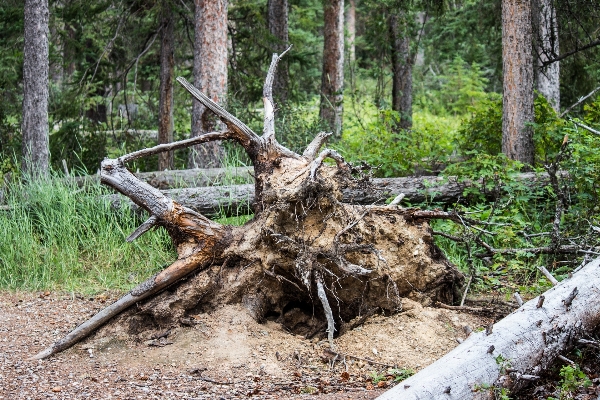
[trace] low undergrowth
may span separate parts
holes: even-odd
[[[48,179],[32,181],[26,180],[12,183],[5,187],[5,207],[0,213],[0,274],[0,288],[33,290],[52,289],[83,292],[92,292],[102,290],[126,290],[159,270],[172,259],[175,254],[168,237],[162,230],[152,231],[132,244],[125,242],[125,238],[142,222],[142,218],[126,208],[115,210],[101,197],[110,191],[96,183],[80,188],[64,179],[54,177]]]

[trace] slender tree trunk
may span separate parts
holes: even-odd
[[[534,98],[533,85],[533,69],[531,19],[531,0],[502,0],[502,32],[503,54],[503,123],[502,150],[510,159],[520,161],[526,164],[532,164],[534,160],[533,133],[532,128],[526,124],[534,122],[534,113],[533,102]]]
[[[280,54],[287,48],[289,40],[288,33],[288,0],[268,0],[268,24],[270,33],[277,39],[272,48],[274,52]],[[289,72],[287,58],[285,58],[280,61],[277,72],[274,79],[273,88],[276,100],[280,103],[284,103],[287,99],[287,91],[289,79]]]
[[[392,109],[400,113],[401,118],[398,128],[405,129],[410,129],[412,125],[412,58],[410,52],[410,38],[407,25],[406,14],[403,12],[399,12],[390,16],[390,22],[392,66],[393,77],[392,98]]]
[[[196,87],[217,103],[224,105],[226,99],[227,85],[227,0],[195,0],[195,20],[194,63],[193,72]],[[220,141],[216,141],[194,146],[191,150],[188,164],[189,168],[208,168],[221,166],[224,151]],[[191,136],[194,137],[220,129],[221,125],[213,113],[198,101],[194,99],[193,103]]]
[[[534,0],[535,7],[533,16],[534,20],[534,27],[537,27],[536,51],[538,56],[537,61],[537,67],[535,71],[537,87],[537,89],[550,103],[556,112],[560,112],[560,65],[558,61],[543,67],[543,63],[558,56],[559,52],[558,23],[556,16],[556,11],[551,0]]]
[[[355,52],[356,26],[356,0],[349,0],[349,4],[346,13],[346,20],[347,40],[349,60],[351,63],[355,61],[356,57]]]
[[[24,10],[24,47],[23,80],[24,93],[23,98],[22,143],[22,164],[23,172],[36,176],[48,174],[49,163],[48,88],[49,61],[48,32],[49,11],[47,0],[26,0]]]
[[[324,40],[323,63],[321,94],[320,117],[327,122],[335,137],[341,137],[341,133],[343,117],[343,92],[344,70],[344,0],[324,0]]]
[[[163,0],[161,14],[162,27],[161,34],[160,63],[160,84],[159,115],[158,142],[160,144],[173,142],[173,137],[174,124],[173,117],[173,94],[174,72],[174,50],[173,19],[170,2],[167,0]],[[166,152],[159,154],[158,170],[173,169],[173,152]]]

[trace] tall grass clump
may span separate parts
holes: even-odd
[[[133,243],[128,243],[124,240],[143,220],[143,216],[137,215],[127,207],[114,209],[104,195],[112,192],[98,183],[87,184],[80,189],[72,179],[54,177],[44,179],[24,179],[8,184],[5,188],[5,204],[0,214],[0,289],[40,290],[44,289],[87,292],[92,292],[111,289],[126,290],[149,276],[174,259],[174,251],[170,241],[164,230],[152,230]]]

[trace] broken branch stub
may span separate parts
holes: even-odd
[[[363,206],[344,203],[343,192],[350,188],[372,189],[368,181],[353,177],[354,170],[339,154],[330,149],[321,149],[328,134],[320,133],[300,156],[277,143],[272,120],[266,119],[263,137],[259,135],[180,77],[179,82],[197,99],[219,116],[227,126],[227,131],[208,133],[192,141],[233,140],[243,147],[253,164],[255,180],[254,218],[243,226],[223,226],[186,207],[134,176],[125,166],[127,161],[156,152],[191,145],[192,139],[143,150],[101,163],[101,181],[126,196],[150,214],[148,220],[129,237],[133,239],[154,226],[166,228],[178,253],[178,261],[118,301],[119,307],[110,306],[76,329],[57,345],[38,355],[42,358],[67,348],[119,313],[112,325],[128,326],[130,335],[140,335],[156,326],[166,327],[178,325],[193,313],[210,310],[227,303],[242,303],[259,322],[272,315],[289,330],[299,334],[312,335],[318,330],[333,342],[335,332],[359,314],[376,308],[391,312],[401,309],[401,297],[405,296],[429,305],[436,301],[452,303],[464,278],[434,244],[431,230],[427,221],[431,218],[455,218],[449,213],[373,205]],[[136,309],[122,312],[132,301],[137,304]],[[324,158],[333,158],[335,166],[324,164]],[[265,88],[266,100],[272,101],[269,88]],[[274,74],[277,62],[273,62],[268,75]],[[110,334],[110,325],[102,331]],[[161,291],[169,285],[170,291]]]

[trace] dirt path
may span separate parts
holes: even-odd
[[[374,361],[380,364],[349,357],[332,365],[325,357],[326,342],[306,339],[286,332],[276,322],[256,323],[241,306],[229,305],[212,313],[191,316],[189,327],[173,329],[163,338],[151,339],[165,333],[167,329],[145,332],[144,336],[133,339],[120,327],[108,326],[84,342],[46,361],[25,361],[31,356],[52,343],[113,299],[106,296],[84,298],[47,293],[0,293],[0,399],[221,399],[254,397],[264,399],[316,397],[326,399],[373,399],[394,381],[390,377],[378,385],[370,381],[373,373],[384,375],[389,368],[381,364],[394,365],[402,369],[420,370],[458,345],[456,339],[464,337],[463,326],[468,325],[474,329],[487,325],[489,320],[450,310],[425,308],[407,300],[402,313],[389,317],[375,316],[335,341],[339,352]]]

